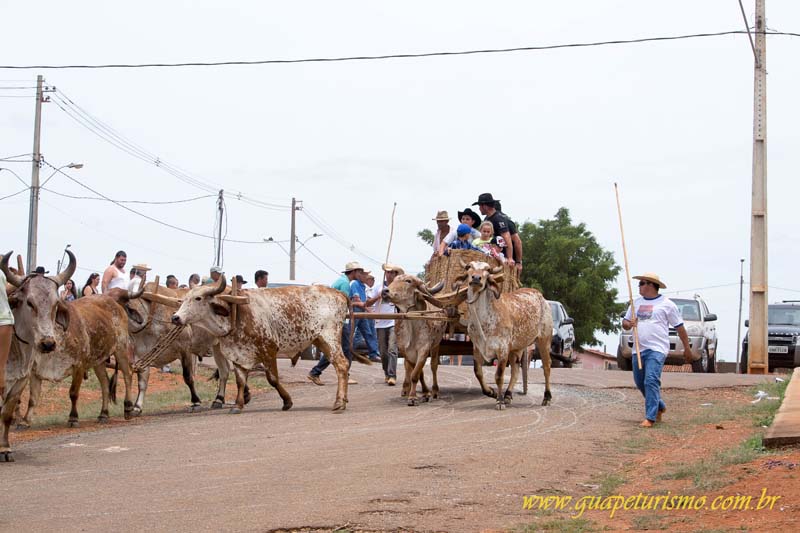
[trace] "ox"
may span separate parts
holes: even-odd
[[[408,405],[415,407],[418,403],[416,392],[417,381],[421,383],[422,391],[422,401],[427,402],[432,398],[438,398],[439,391],[437,373],[439,360],[438,349],[448,323],[443,320],[397,320],[395,328],[398,349],[404,360],[405,371],[402,396],[408,396]],[[442,289],[443,283],[431,288],[426,287],[421,279],[412,275],[403,274],[398,276],[383,290],[382,297],[396,306],[399,312],[404,313],[411,311],[423,311],[436,309],[427,302],[433,300],[433,295]],[[429,391],[424,379],[423,368],[430,353],[433,390]]]
[[[278,351],[296,353],[313,344],[329,358],[337,371],[338,387],[333,410],[340,411],[346,409],[347,397],[348,363],[343,354],[341,344],[341,329],[348,312],[348,300],[341,292],[322,286],[294,286],[271,289],[251,289],[242,291],[239,296],[223,294],[227,280],[222,276],[217,286],[196,287],[188,292],[179,308],[172,317],[172,324],[200,326],[219,339],[220,348],[225,357],[233,366],[237,384],[236,406],[231,409],[231,413],[240,413],[244,406],[248,372],[259,363],[263,364],[268,382],[277,390],[283,401],[283,411],[292,407],[291,397],[279,381],[277,362]],[[249,303],[237,306],[238,319],[236,325],[231,325],[231,304]]]
[[[468,306],[468,332],[477,352],[488,362],[494,356],[498,360],[495,378],[497,389],[488,394],[497,399],[496,409],[502,409],[511,404],[513,388],[518,378],[519,362],[524,360],[523,355],[525,350],[535,343],[541,356],[545,380],[545,390],[542,405],[548,405],[552,397],[549,384],[550,376],[550,348],[553,324],[549,305],[540,292],[534,289],[524,288],[501,294],[498,283],[502,265],[493,269],[487,262],[474,261],[468,264],[461,262],[466,271],[456,281],[468,281],[466,299]],[[476,361],[475,373],[485,394],[488,390],[483,379],[482,366]],[[510,382],[504,394],[502,392],[504,370],[507,365],[511,366]]]
[[[194,385],[195,354],[205,355],[216,342],[214,337],[200,329],[185,328],[170,347],[147,367],[138,371],[138,394],[133,407],[133,415],[139,415],[142,410],[147,389],[150,367],[160,368],[178,359],[181,363],[183,379],[190,392],[191,410],[196,411],[202,404]],[[172,309],[159,304],[138,299],[125,306],[129,319],[128,325],[136,356],[141,357],[148,353],[156,344],[161,336],[167,333],[171,326]],[[159,286],[156,291],[156,284],[151,282],[144,285],[144,290],[150,293],[154,292],[169,298],[176,298],[180,296],[179,291]]]
[[[1,257],[0,266],[10,283],[18,288],[9,296],[9,303],[14,313],[16,344],[9,362],[6,397],[1,414],[4,426],[0,450],[8,447],[8,433],[15,409],[26,384],[30,381],[30,401],[22,426],[29,424],[41,392],[41,380],[59,381],[71,375],[70,399],[72,405],[69,417],[69,427],[78,427],[77,401],[84,374],[89,368],[93,369],[101,385],[102,405],[98,421],[102,423],[108,420],[108,407],[111,394],[105,362],[109,355],[113,355],[125,381],[126,391],[124,406],[125,418],[130,418],[133,404],[127,318],[125,312],[118,302],[127,299],[126,291],[120,291],[116,299],[107,295],[99,295],[65,303],[58,297],[57,288],[71,278],[77,266],[75,256],[67,249],[70,262],[65,271],[54,277],[34,274],[23,277],[11,272],[8,268],[10,253]]]

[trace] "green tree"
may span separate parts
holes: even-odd
[[[421,229],[416,235],[428,245],[432,247],[434,240],[434,233],[429,229]]]
[[[547,299],[560,301],[575,320],[576,345],[599,345],[594,331],[600,330],[604,333],[612,333],[619,330],[618,317],[626,305],[617,303],[617,290],[611,286],[621,270],[615,261],[612,253],[603,249],[583,223],[573,225],[568,209],[561,207],[553,219],[541,220],[537,223],[527,222],[520,227],[520,235],[523,245],[523,268],[521,281],[524,286],[539,288]]]

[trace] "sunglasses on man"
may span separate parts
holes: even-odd
[[[643,281],[639,281],[639,287],[649,285],[651,285],[655,286],[656,285],[651,282],[641,280]]]

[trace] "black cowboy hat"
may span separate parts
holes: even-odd
[[[463,211],[458,211],[458,220],[460,221],[463,216],[467,215],[471,217],[473,221],[472,227],[476,229],[480,227],[481,219],[480,215],[476,213],[468,207]]]
[[[498,200],[494,199],[492,193],[483,193],[479,195],[478,200],[471,205],[489,204],[493,206]]]
[[[35,274],[45,275],[49,273],[49,271],[46,271],[44,267],[38,265],[34,271]]]

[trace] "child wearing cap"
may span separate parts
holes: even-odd
[[[467,224],[462,223],[458,226],[456,232],[458,237],[449,245],[448,249],[475,250],[479,250],[471,243],[472,237],[471,233],[473,229]]]

